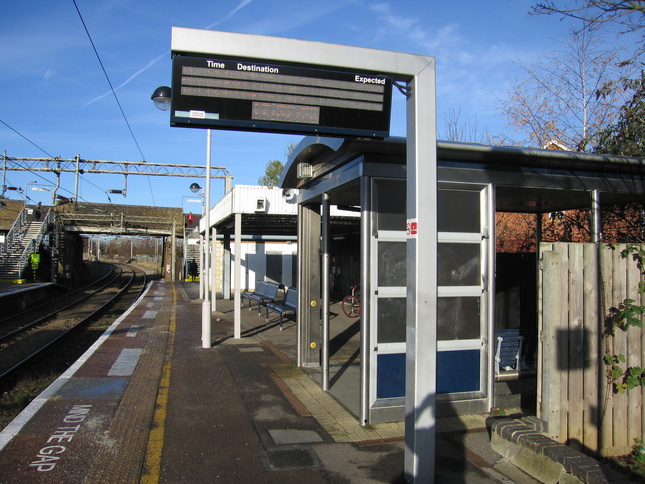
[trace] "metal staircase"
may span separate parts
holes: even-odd
[[[16,219],[11,229],[5,238],[5,242],[0,245],[0,280],[14,280],[21,279],[24,271],[29,262],[29,255],[37,251],[44,236],[53,211],[50,210],[42,221],[28,221],[27,212],[23,209]]]

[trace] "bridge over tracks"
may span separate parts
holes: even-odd
[[[59,221],[64,231],[82,234],[101,234],[139,236],[143,235],[154,236],[172,236],[174,227],[175,236],[181,236],[183,232],[184,217],[181,208],[159,207],[128,205],[91,203],[60,204],[55,207]]]

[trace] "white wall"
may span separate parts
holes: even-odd
[[[293,268],[292,263],[293,257],[297,252],[297,243],[279,242],[243,241],[241,245],[242,252],[241,265],[242,290],[251,290],[255,289],[255,283],[259,280],[265,280],[267,268],[267,254],[282,254],[282,281],[277,281],[287,286],[293,286],[295,282],[292,280]],[[236,287],[236,283],[234,279],[235,245],[231,242],[231,291]]]

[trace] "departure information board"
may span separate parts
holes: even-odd
[[[370,74],[321,67],[285,65],[253,61],[195,57],[177,55],[173,56],[171,126],[289,133],[373,137],[383,138],[389,135],[392,88],[392,79],[384,75]]]

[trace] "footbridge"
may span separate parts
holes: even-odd
[[[59,203],[52,207],[31,206],[5,199],[2,212],[6,217],[0,219],[0,280],[11,282],[23,282],[27,280],[52,281],[75,284],[80,282],[84,243],[81,235],[96,236],[157,237],[163,239],[162,269],[173,279],[182,266],[177,257],[177,239],[185,236],[184,215],[181,208],[91,203]]]
[[[60,204],[54,208],[63,231],[84,234],[101,234],[135,236],[145,235],[150,236],[179,236],[183,235],[184,217],[181,208],[159,207],[94,203]]]

